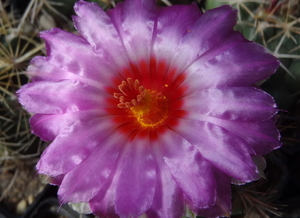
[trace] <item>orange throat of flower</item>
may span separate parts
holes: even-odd
[[[120,103],[118,105],[119,108],[127,109],[128,116],[132,117],[141,128],[154,128],[160,125],[163,125],[168,116],[169,110],[169,103],[167,97],[161,94],[156,92],[149,89],[145,89],[136,78],[135,82],[131,78],[127,78],[127,81],[122,81],[121,85],[118,86],[120,93],[114,93],[114,97],[119,99]]]
[[[159,61],[152,57],[149,62],[141,60],[138,64],[131,63],[126,67],[120,71],[116,77],[112,78],[112,84],[106,87],[106,90],[109,95],[106,99],[106,110],[111,118],[116,130],[123,134],[129,140],[133,140],[136,138],[141,138],[148,139],[152,141],[156,140],[167,131],[171,129],[175,129],[179,122],[187,113],[183,108],[183,99],[187,92],[187,88],[184,82],[186,77],[184,72],[178,72],[176,68],[170,66],[164,61]]]

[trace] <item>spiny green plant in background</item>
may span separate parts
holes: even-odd
[[[233,197],[232,201],[233,209],[233,215],[237,216],[238,215],[245,218],[262,217],[266,218],[275,217],[281,217],[282,213],[280,211],[282,205],[275,205],[271,202],[276,198],[276,192],[274,187],[270,186],[269,181],[260,179],[256,182],[250,183],[246,185],[240,186],[233,186]]]
[[[33,199],[43,187],[36,175],[35,168],[36,163],[43,147],[41,141],[31,133],[28,121],[31,115],[24,111],[18,102],[15,93],[21,85],[29,82],[29,78],[24,73],[32,57],[44,54],[44,44],[38,36],[40,31],[56,26],[55,19],[50,15],[52,13],[64,20],[63,24],[67,27],[69,21],[66,17],[56,10],[53,5],[46,0],[31,0],[25,8],[18,8],[12,6],[10,1],[0,1],[0,128],[0,198],[11,211],[19,215],[27,208],[28,204],[32,203]]]
[[[35,194],[35,190],[39,188],[39,181],[34,179],[35,175],[33,170],[37,158],[40,153],[40,148],[41,141],[31,134],[28,123],[30,115],[24,111],[18,102],[15,93],[21,85],[30,81],[23,73],[32,57],[38,54],[42,54],[41,50],[45,47],[36,36],[38,31],[28,24],[28,18],[33,15],[33,10],[28,11],[24,17],[19,16],[13,9],[9,9],[9,1],[3,2],[1,0],[0,5],[0,128],[0,199],[9,207],[15,205],[11,209],[18,214],[21,214],[22,210],[31,202]]]

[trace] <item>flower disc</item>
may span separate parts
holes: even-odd
[[[169,66],[164,61],[158,62],[153,57],[150,62],[142,61],[137,65],[131,64],[130,67],[125,69],[119,73],[120,75],[114,79],[115,87],[107,87],[107,92],[111,94],[114,98],[111,97],[107,98],[108,105],[107,110],[114,118],[114,120],[119,127],[119,130],[127,135],[132,139],[136,137],[148,137],[152,140],[155,140],[160,134],[168,129],[174,128],[178,123],[178,119],[183,117],[186,113],[182,108],[183,102],[183,97],[186,91],[186,87],[182,84],[185,79],[185,73],[177,73],[176,69],[169,69]],[[120,81],[122,77],[124,80]]]

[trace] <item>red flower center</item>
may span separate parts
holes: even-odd
[[[148,137],[152,140],[156,140],[165,130],[174,128],[178,123],[180,118],[181,118],[187,113],[182,108],[183,102],[182,98],[186,90],[185,86],[182,84],[185,79],[184,73],[180,73],[175,69],[170,69],[164,61],[158,62],[154,58],[148,63],[142,60],[138,65],[130,64],[130,68],[125,69],[118,74],[121,76],[114,80],[115,87],[108,87],[107,90],[114,98],[108,98],[107,100],[109,107],[107,107],[107,111],[113,116],[113,120],[117,125],[117,129],[124,133],[128,134],[129,138],[133,139],[136,137]]]
[[[135,82],[131,78],[127,78],[127,82],[123,81],[118,87],[121,93],[114,93],[114,97],[119,99],[120,103],[117,106],[121,108],[129,108],[130,110],[128,116],[133,116],[136,120],[140,126],[140,128],[154,128],[160,125],[164,124],[165,119],[168,117],[169,109],[169,103],[167,97],[161,94],[156,92],[149,89],[145,89],[136,78]]]

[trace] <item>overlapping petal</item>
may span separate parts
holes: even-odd
[[[175,132],[171,132],[165,135],[161,139],[161,143],[162,155],[164,160],[178,185],[181,189],[186,197],[198,208],[205,208],[209,207],[215,203],[215,199],[216,183],[213,174],[212,168],[209,162],[205,161],[198,151],[186,138],[174,133]]]
[[[157,161],[156,166],[156,180],[155,193],[152,205],[150,209],[146,213],[148,217],[154,218],[158,218],[162,217],[167,218],[181,217],[183,215],[185,198],[182,191],[176,183],[173,178],[167,166],[163,160],[163,157],[159,148],[154,149],[154,153]]]
[[[104,113],[104,109],[100,106],[104,104],[105,99],[99,96],[106,96],[107,94],[100,91],[97,88],[83,84],[78,81],[72,80],[63,80],[61,81],[39,81],[32,83],[27,84],[18,91],[20,103],[26,108],[26,110],[32,113],[45,114],[61,114],[65,113],[78,111],[98,109]]]
[[[259,178],[258,171],[256,167],[252,161],[251,155],[255,154],[254,150],[251,147],[247,142],[236,136],[225,129],[219,126],[207,122],[191,120],[186,120],[181,122],[181,124],[176,131],[191,144],[196,147],[203,157],[217,168],[228,175],[239,180],[243,182],[248,182]]]
[[[217,186],[217,193],[216,202],[212,207],[204,209],[201,209],[195,208],[195,211],[200,215],[207,218],[214,217],[224,216],[228,216],[230,215],[231,207],[231,195],[230,178],[225,174],[219,171],[214,171],[215,175],[215,178],[223,178],[221,179],[216,180]]]
[[[103,186],[99,191],[95,197],[89,201],[89,205],[94,214],[100,217],[115,218],[119,218],[119,215],[115,213],[117,212],[115,211],[116,189],[117,183],[120,178],[120,171],[117,171],[118,167],[116,165],[115,169],[108,178]]]
[[[152,46],[153,31],[155,27],[155,22],[156,18],[157,8],[154,1],[144,0],[128,0],[127,2],[121,3],[117,5],[114,9],[107,12],[118,33],[119,34],[126,52],[125,54],[129,57],[130,61],[137,63],[139,62],[141,57],[147,60],[151,59],[150,58]]]
[[[220,105],[219,104],[220,110],[216,107],[209,108],[204,105],[204,106],[198,101],[194,101],[191,105],[189,100],[187,97],[186,105],[188,108],[191,107],[189,111],[197,111],[200,113],[194,113],[190,112],[188,116],[189,119],[196,120],[204,122],[208,122],[221,127],[229,131],[233,135],[231,136],[236,136],[246,141],[249,146],[251,146],[255,154],[265,154],[281,146],[280,139],[280,134],[278,130],[275,125],[276,119],[269,115],[275,114],[277,110],[270,107],[263,107],[267,110],[260,110],[260,106],[253,111],[253,117],[248,121],[239,120],[237,114],[233,113],[234,114],[230,115],[238,119],[233,120],[224,119],[221,115],[220,117],[209,116],[214,109],[224,112],[225,110],[227,115],[231,114],[226,110],[230,108],[228,108],[227,103]],[[263,114],[270,118],[266,120],[260,120],[259,117],[263,118]],[[240,111],[247,113],[251,107],[250,107]],[[264,98],[270,100],[270,95],[264,95]],[[200,109],[205,108],[206,114]],[[247,119],[247,114],[246,116],[242,119]],[[263,94],[265,92],[257,91]],[[272,104],[272,100],[268,102]],[[250,99],[254,102],[256,100]],[[242,130],[248,130],[246,131],[240,131]],[[238,104],[238,102],[234,102]]]
[[[275,105],[273,98],[269,95],[261,90],[253,87],[220,87],[222,88],[201,89],[196,91],[189,95],[184,98],[185,106],[186,110],[190,111],[189,118],[193,119],[197,119],[197,117],[203,115],[231,121],[241,121],[245,122],[260,121],[268,120],[274,116],[278,111],[274,109]]]
[[[88,42],[92,46],[93,50],[97,55],[101,56],[100,60],[110,67],[116,71],[121,68],[126,66],[128,62],[128,58],[120,36],[108,15],[95,3],[91,3],[80,1],[75,4],[74,10],[78,16],[73,16],[75,27],[79,30],[81,34]],[[117,54],[124,54],[122,55],[115,55]]]
[[[46,42],[46,49],[49,56],[45,57],[38,56],[33,58],[27,72],[31,75],[33,81],[41,80],[54,81],[59,81],[64,79],[80,81],[85,84],[99,88],[102,87],[111,81],[111,77],[116,72],[112,65],[108,65],[105,54],[95,53],[90,44],[82,37],[64,31],[57,28],[54,28],[50,30],[42,32],[41,36]],[[67,56],[63,54],[68,54]]]
[[[266,52],[264,48],[259,45],[249,42],[242,42],[234,41],[235,36],[241,37],[239,33],[235,33],[228,44],[226,43],[220,46],[219,48],[210,50],[205,54],[201,56],[184,70],[190,75],[185,82],[190,85],[191,92],[195,90],[224,87],[237,87],[254,86],[254,84],[273,74],[279,65],[279,63],[276,58]],[[239,64],[233,64],[235,63],[241,63]]]
[[[151,144],[143,141],[136,140],[136,141],[129,143],[125,144],[126,148],[123,154],[123,161],[119,163],[120,177],[117,183],[116,188],[116,192],[115,209],[117,213],[122,217],[137,217],[142,214],[150,208],[153,200],[155,190],[156,174],[156,170],[155,161],[151,149]]]
[[[205,54],[201,56],[189,66],[186,70],[191,76],[189,77],[188,82],[192,83],[192,80],[201,77],[201,89],[217,87],[231,87],[252,86],[256,83],[273,74],[279,65],[278,60],[273,56],[267,53],[265,49],[260,45],[249,42],[239,42],[233,41],[236,38],[240,38],[239,33],[235,33],[230,39],[231,43],[230,47],[226,44],[221,45],[220,48],[212,49]]]
[[[55,139],[55,137],[64,132],[67,132],[77,124],[86,123],[90,122],[90,120],[93,120],[103,116],[102,112],[98,110],[83,111],[85,112],[80,111],[70,112],[62,114],[36,114],[31,117],[30,122],[31,129],[33,133],[39,136],[42,140],[46,141],[50,141]]]
[[[95,139],[94,140],[97,144],[90,154],[77,165],[71,171],[67,173],[63,180],[59,190],[58,195],[63,203],[68,202],[78,203],[81,202],[86,202],[93,198],[103,186],[106,180],[109,176],[113,170],[119,155],[122,151],[122,145],[119,143],[125,138],[115,133],[110,136],[108,135],[103,135],[103,139],[101,141],[101,136]],[[100,132],[98,129],[98,133]]]
[[[124,150],[118,159],[114,173],[107,180],[104,186],[90,202],[90,206],[96,215],[108,217],[118,217],[117,214],[121,217],[137,217],[142,214],[150,208],[152,204],[154,196],[156,180],[156,168],[150,145],[142,146],[138,143],[134,142],[121,145],[124,146]]]
[[[211,122],[223,127],[228,130],[233,134],[238,136],[246,141],[254,150],[256,154],[265,154],[275,149],[279,148],[281,144],[280,141],[280,134],[278,130],[275,125],[276,120],[269,120],[258,122],[240,122],[221,120],[215,119]],[[246,131],[240,131],[242,130],[248,130]]]
[[[111,132],[115,130],[111,124],[110,119],[106,118],[100,118],[96,119],[92,119],[88,122],[79,122],[64,129],[60,133],[51,144],[43,153],[41,158],[38,163],[37,166],[39,173],[49,175],[54,177],[59,175],[66,174],[83,161],[87,157],[89,156],[96,146],[108,136]],[[89,139],[89,143],[86,143],[85,139]],[[73,138],[70,141],[70,135]]]
[[[176,51],[181,40],[184,36],[190,32],[192,26],[201,15],[201,13],[195,3],[191,5],[175,5],[171,7],[165,7],[159,8],[157,15],[155,28],[153,32],[153,46],[152,55],[161,60],[165,59],[169,62],[174,61],[171,59],[175,58],[174,51]]]
[[[182,70],[183,70],[194,62],[198,57],[202,55],[206,52],[214,48],[218,48],[227,38],[231,36],[233,28],[236,23],[236,17],[237,11],[232,9],[230,6],[222,6],[222,7],[208,11],[199,17],[193,24],[188,31],[180,41],[175,51],[176,51],[173,63],[177,66],[183,67]],[[226,20],[226,22],[223,21]]]

